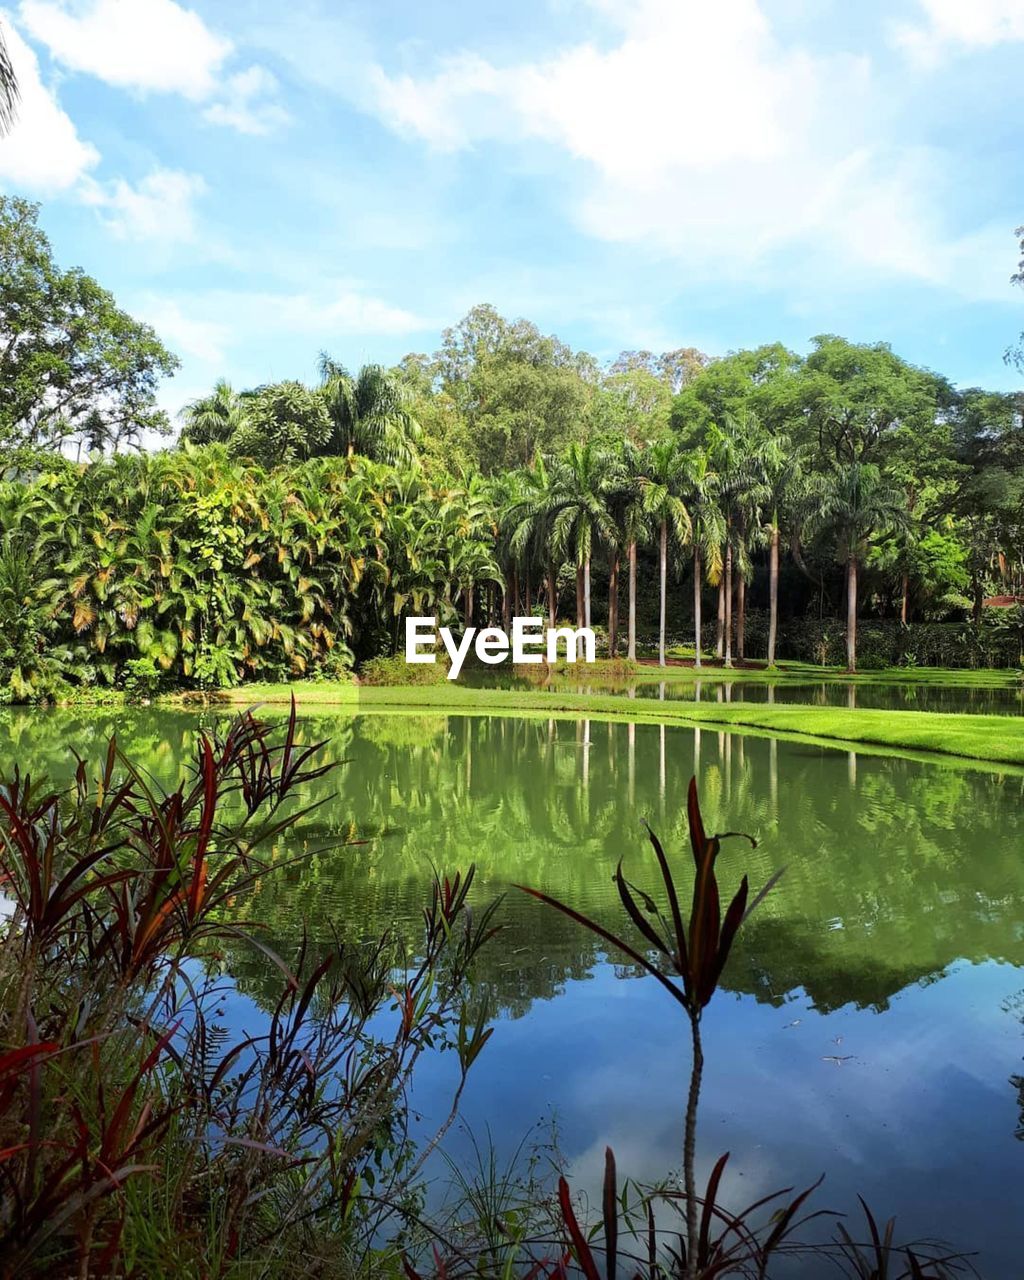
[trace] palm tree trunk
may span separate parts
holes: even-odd
[[[608,629],[609,654],[612,659],[617,656],[618,634],[618,582],[620,554],[616,547],[611,562],[609,584],[609,616]]]
[[[577,628],[581,628],[586,626],[587,605],[585,575],[584,565],[578,565],[576,572],[577,608]],[[582,637],[577,637],[575,657],[578,661],[581,655]]]
[[[724,575],[720,577],[718,588],[717,615],[716,650],[717,659],[722,659],[724,652],[725,601],[724,596],[725,586]]]
[[[732,668],[732,593],[733,559],[731,538],[727,538],[724,580],[724,665],[728,668]]]
[[[525,577],[524,590],[525,588],[525,612],[527,615],[531,612],[532,598],[530,565],[528,561],[524,570]]]
[[[464,593],[464,625],[467,630],[472,625],[473,611],[473,601],[474,589],[473,582],[471,579],[468,583]]]
[[[857,574],[858,570],[856,557],[851,555],[848,560],[847,573],[847,671],[856,672],[856,640],[857,618]]]
[[[745,659],[746,584],[744,576],[740,573],[737,584],[737,657],[741,662]]]
[[[901,623],[907,626],[908,618],[909,575],[906,572],[902,574],[901,585]]]
[[[584,626],[589,629],[591,626],[591,559],[589,555],[585,560],[584,569]]]
[[[660,531],[660,612],[659,635],[659,664],[662,668],[666,665],[665,650],[666,617],[667,579],[667,521],[662,519]]]
[[[693,564],[694,572],[694,608],[695,630],[695,669],[701,669],[701,643],[702,621],[701,615],[702,595],[702,565],[699,545],[695,543]]]
[[[628,637],[627,657],[632,662],[636,662],[636,581],[637,559],[637,545],[635,540],[630,540],[628,552],[629,572]]]
[[[771,534],[770,553],[770,610],[768,640],[767,663],[768,667],[774,667],[778,622],[779,551],[780,532],[777,525],[773,525]]]
[[[556,624],[557,602],[557,594],[556,571],[554,565],[549,562],[547,575],[548,603],[549,627],[554,628]]]
[[[514,566],[512,570],[512,612],[514,616],[518,616],[520,612],[520,596],[518,567]]]

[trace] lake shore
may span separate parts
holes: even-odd
[[[634,699],[622,694],[564,692],[557,688],[516,690],[487,689],[443,684],[412,686],[364,686],[344,683],[251,684],[213,696],[216,702],[237,705],[288,703],[293,695],[302,711],[335,709],[355,713],[451,712],[457,714],[511,715],[710,727],[724,731],[749,732],[877,751],[911,753],[937,758],[976,761],[1024,770],[1024,719],[1012,716],[823,707],[819,706]]]

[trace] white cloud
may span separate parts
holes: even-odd
[[[134,91],[176,93],[193,102],[206,104],[205,118],[249,134],[266,133],[288,119],[287,114],[273,99],[278,84],[270,73],[257,65],[229,75],[224,66],[236,50],[231,40],[211,30],[195,11],[168,0],[22,0],[18,17],[30,36],[46,46],[53,58],[68,69],[94,76],[113,86]]]
[[[91,74],[109,84],[124,88],[177,92],[199,101],[210,96],[216,87],[219,68],[232,50],[231,42],[211,32],[197,14],[169,0],[94,0],[90,5],[70,5],[60,0],[22,0],[19,18],[28,32],[47,47],[54,58],[70,69]]]
[[[20,100],[15,124],[10,134],[0,145],[0,179],[17,188],[34,194],[62,191],[73,188],[99,159],[99,154],[93,146],[80,138],[74,124],[60,106],[55,95],[42,83],[36,56],[9,23],[5,23],[5,38],[20,90]]]
[[[769,26],[755,0],[727,0],[714,4],[661,0],[643,0],[620,11],[621,41],[610,49],[583,42],[546,61],[499,68],[479,56],[462,53],[446,59],[432,77],[389,76],[378,67],[370,75],[379,113],[397,130],[420,136],[438,147],[454,148],[494,135],[539,137],[553,142],[613,175],[642,175],[681,165],[711,165],[777,156],[786,151],[788,116],[797,101],[808,107],[807,92],[815,93],[812,64],[800,54],[784,55],[774,47]]]
[[[217,289],[175,297],[146,293],[133,303],[133,310],[155,328],[174,350],[212,365],[224,365],[229,348],[243,349],[276,333],[308,335],[324,346],[344,337],[378,335],[393,336],[433,329],[436,324],[373,296],[348,281],[326,282],[320,291],[295,293]]]
[[[987,271],[963,269],[976,239],[949,235],[934,213],[945,177],[937,157],[897,143],[871,65],[863,56],[811,53],[779,41],[757,0],[640,0],[631,6],[588,0],[619,31],[611,44],[578,43],[542,61],[500,66],[469,52],[445,59],[432,75],[390,75],[378,66],[367,75],[371,107],[393,130],[451,151],[493,141],[517,144],[547,143],[578,164],[564,171],[572,215],[587,232],[600,239],[635,243],[678,258],[693,276],[763,279],[769,270],[799,271],[833,283],[859,282],[866,272],[946,285],[976,296]],[[938,10],[954,8],[954,0],[928,0]]]
[[[309,332],[325,331],[339,335],[364,334],[398,335],[419,331],[432,327],[412,312],[404,308],[395,307],[380,300],[349,289],[342,289],[333,298],[319,303],[314,299],[301,295],[279,300],[279,316],[289,315],[289,326],[298,330],[304,323]]]
[[[948,53],[959,48],[976,49],[988,48],[1004,42],[1018,42],[1024,40],[1024,0],[919,0],[923,22],[918,24],[896,23],[892,29],[895,43],[903,47],[914,60],[926,66],[934,66]]]
[[[235,128],[239,132],[252,135],[264,135],[289,121],[289,116],[286,110],[273,100],[277,90],[277,82],[274,76],[262,67],[254,65],[228,78],[221,100],[213,102],[204,112],[204,117],[211,122]]]
[[[118,238],[132,240],[151,240],[165,243],[188,242],[196,238],[195,199],[206,191],[206,184],[200,176],[180,171],[160,168],[148,174],[135,187],[122,178],[104,186],[91,180],[83,184],[81,196],[84,202],[98,209],[106,223]]]
[[[207,295],[204,310],[221,315],[225,321],[257,326],[263,331],[277,329],[290,333],[310,334],[327,344],[334,336],[369,335],[398,335],[430,329],[433,325],[410,311],[387,303],[346,282],[325,282],[320,291],[292,293],[217,291]]]
[[[229,344],[231,329],[227,323],[190,316],[177,301],[150,295],[140,300],[133,309],[134,313],[151,325],[174,352],[190,356],[206,364],[219,367],[224,365],[226,348]],[[174,400],[180,399],[180,391],[175,391]]]
[[[349,340],[435,331],[439,325],[367,293],[359,283],[348,280],[325,281],[317,292],[256,291],[220,289],[170,295],[147,292],[128,300],[129,311],[150,323],[172,351],[183,357],[182,380],[163,385],[159,401],[173,419],[186,401],[208,391],[213,377],[232,369],[240,385],[253,385],[259,380],[312,376],[308,354],[320,348],[338,349]],[[294,348],[293,337],[304,338],[304,364],[298,368],[282,352]]]

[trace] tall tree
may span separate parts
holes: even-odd
[[[887,343],[855,344],[834,335],[822,335],[813,339],[813,349],[794,379],[800,407],[822,459],[842,464],[871,461],[883,465],[893,447],[902,439],[919,440],[933,429],[942,404],[949,399],[950,389],[945,380],[896,356]]]
[[[244,401],[226,379],[219,379],[209,395],[195,399],[185,406],[181,415],[184,422],[181,438],[195,445],[214,443],[227,443],[244,422]]]
[[[764,433],[756,446],[752,461],[756,479],[752,495],[760,515],[760,527],[768,544],[769,560],[769,623],[767,645],[767,664],[770,668],[775,666],[779,611],[778,606],[781,540],[785,528],[795,528],[796,510],[806,488],[806,454],[789,436],[783,433]]]
[[[599,374],[595,360],[584,353],[576,353],[555,336],[542,334],[535,325],[525,320],[508,321],[488,305],[473,308],[459,324],[444,331],[436,360],[440,389],[450,397],[466,420],[478,467],[487,474],[533,463],[538,454],[556,455],[584,435]]]
[[[160,378],[172,375],[180,363],[162,344],[153,329],[118,309],[111,294],[81,270],[61,270],[54,261],[50,243],[38,224],[39,207],[19,198],[0,196],[0,448],[27,446],[53,448],[76,440],[111,449],[138,444],[147,432],[169,433],[168,416],[156,405],[156,391]]]
[[[609,458],[591,442],[570,445],[555,471],[553,500],[552,545],[558,558],[569,558],[577,569],[577,625],[591,627],[591,572],[593,556],[598,544],[613,545],[615,538],[615,527],[610,507],[611,479]]]
[[[752,451],[755,447],[760,425],[753,414],[748,411],[740,415],[726,414],[721,425],[714,423],[707,428],[705,438],[712,465],[718,477],[717,493],[724,526],[724,571],[720,579],[720,616],[723,626],[722,656],[726,667],[732,667],[733,605],[734,574],[746,570],[745,518],[747,493],[756,476],[752,464]]]
[[[720,478],[713,468],[708,449],[700,448],[690,452],[688,459],[685,502],[691,519],[693,556],[694,596],[695,668],[700,669],[702,665],[702,592],[705,575],[717,583],[722,571],[721,549],[725,538],[725,526],[719,496]]]
[[[835,536],[838,559],[845,565],[847,606],[847,671],[856,672],[857,654],[858,588],[859,572],[874,538],[903,528],[907,518],[903,494],[885,479],[876,465],[853,462],[838,466],[825,475],[816,478],[812,527]]]
[[[616,531],[616,563],[620,548],[625,545],[627,564],[627,659],[636,662],[637,553],[639,543],[646,541],[650,531],[650,519],[645,504],[645,452],[625,438],[621,443],[615,465],[611,502]],[[609,650],[612,657],[617,656],[617,579],[614,592],[610,584],[609,599]],[[615,626],[612,625],[612,600],[615,604]]]
[[[1011,277],[1011,283],[1024,287],[1024,225],[1016,228],[1014,233],[1019,242],[1019,248],[1021,256],[1017,270]],[[1005,360],[1014,364],[1020,369],[1024,371],[1024,333],[1022,333],[1016,344],[1010,346],[1005,353]]]
[[[285,381],[264,386],[245,394],[243,411],[240,422],[228,441],[228,449],[233,457],[251,459],[264,466],[270,467],[318,456],[328,452],[333,427],[323,397],[297,381]]]
[[[727,418],[739,419],[746,413],[753,413],[767,429],[780,429],[792,416],[798,401],[797,375],[802,363],[799,357],[779,342],[752,349],[737,351],[709,362],[703,370],[684,384],[673,404],[672,423],[686,445],[697,445],[710,425],[724,423]]]
[[[549,626],[553,627],[556,621],[558,590],[558,562],[553,544],[552,527],[559,496],[557,476],[540,454],[532,465],[515,473],[517,483],[503,519],[510,529],[510,545],[523,574],[523,581],[528,607],[530,602],[530,570],[539,567],[545,579]]]
[[[659,665],[665,667],[666,661],[667,572],[670,540],[673,546],[681,546],[688,542],[691,534],[691,522],[683,497],[687,479],[687,459],[674,437],[665,437],[651,445],[645,452],[643,462],[644,509],[658,528],[660,609],[659,618]]]
[[[407,463],[415,457],[421,428],[411,412],[410,398],[402,381],[379,364],[364,365],[354,377],[341,365],[325,353],[320,354],[321,387],[333,430],[329,452],[350,456],[357,453],[372,459],[397,465]]]

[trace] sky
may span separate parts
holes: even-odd
[[[312,381],[321,349],[350,366],[436,350],[442,330],[483,301],[609,361],[622,349],[695,346],[713,355],[778,339],[801,352],[819,332],[890,343],[898,353],[964,384],[1013,389],[1021,380],[1002,355],[1024,327],[1024,292],[1009,283],[1020,254],[1013,229],[1023,222],[1024,0],[400,0],[9,0],[0,17],[23,92],[19,121],[0,145],[0,190],[37,199],[58,263],[92,273],[129,312],[151,323],[183,364],[160,398],[172,414],[223,375],[240,387],[291,377]]]

